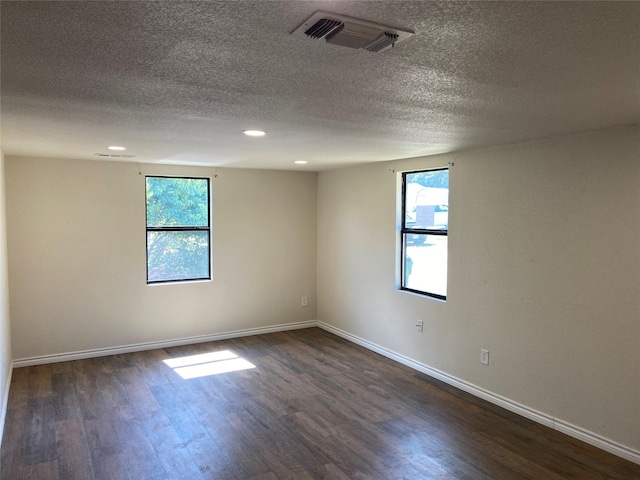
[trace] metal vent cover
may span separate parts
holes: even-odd
[[[342,22],[335,20],[331,20],[326,18],[322,18],[312,25],[309,29],[304,32],[308,37],[315,38],[321,38],[325,36],[331,32],[336,30],[337,27],[344,25]]]
[[[372,42],[363,48],[369,51],[376,52],[381,51],[389,47],[394,45],[398,41],[399,35],[395,33],[383,32]]]
[[[381,52],[412,36],[414,32],[407,29],[401,29],[364,20],[323,11],[318,11],[293,31],[291,35],[305,36],[312,39],[325,39],[325,42],[356,49],[361,48],[373,52]]]

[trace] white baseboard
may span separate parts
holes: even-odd
[[[246,336],[257,335],[290,330],[308,328],[317,326],[317,320],[282,324],[266,327],[253,328],[220,333],[174,339],[165,341],[140,343],[121,346],[80,351],[49,355],[38,356],[19,359],[14,360],[13,367],[15,368],[89,358],[119,354],[177,346],[193,344]]]
[[[12,376],[13,366],[10,366],[8,371],[9,373],[6,380],[3,398],[1,399],[2,403],[0,406],[0,445],[2,445],[5,421],[6,417],[8,404],[9,394],[9,390],[11,382]]]
[[[366,348],[464,391],[536,422],[544,425],[635,463],[640,464],[640,451],[630,448],[599,435],[523,405],[506,398],[483,389],[463,380],[380,346],[374,343],[323,322],[318,321],[316,325],[320,328]]]

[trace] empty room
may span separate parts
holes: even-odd
[[[0,476],[1,480],[394,479],[501,480],[640,479],[640,2],[287,0],[164,1],[0,1]]]

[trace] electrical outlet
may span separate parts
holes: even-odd
[[[301,300],[301,306],[303,307],[307,307],[308,305],[308,297],[304,296],[303,296]]]
[[[415,326],[418,332],[423,332],[423,321],[419,319],[416,322]]]
[[[489,351],[484,349],[481,349],[481,353],[480,358],[481,363],[485,365],[489,365]]]

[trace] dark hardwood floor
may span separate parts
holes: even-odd
[[[302,330],[16,369],[13,374],[1,456],[1,480],[79,479],[129,480],[154,479],[297,479],[510,479],[555,480],[566,479],[640,479],[640,467],[474,397],[314,327]],[[255,368],[188,379],[178,375],[199,368],[243,367],[249,361]],[[164,360],[224,351],[211,358],[197,357],[199,367],[169,367]]]

